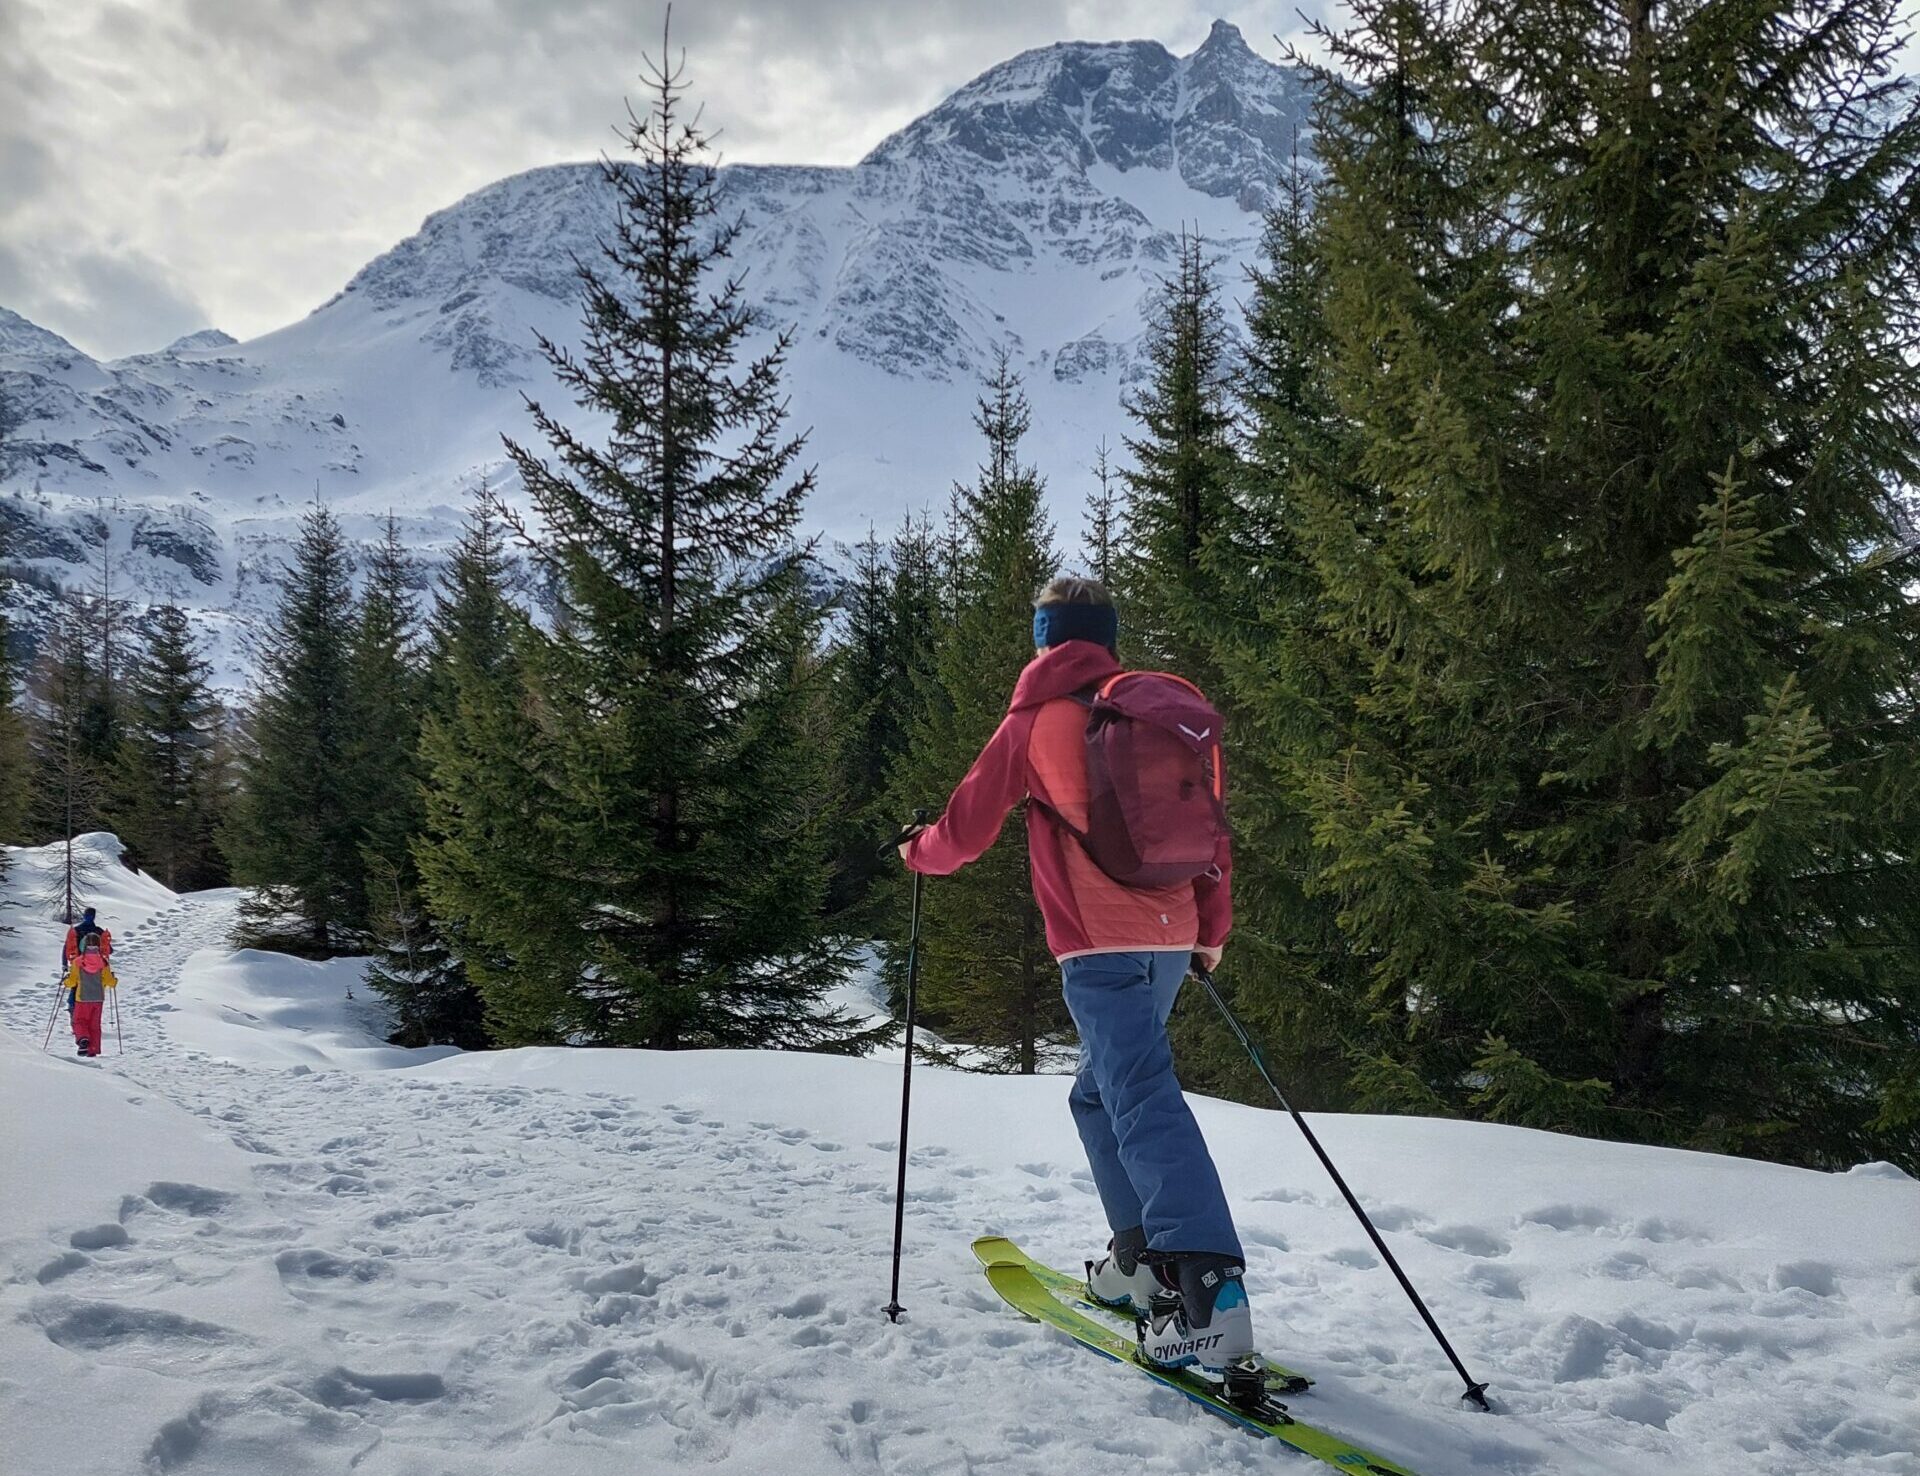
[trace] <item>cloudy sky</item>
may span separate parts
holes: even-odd
[[[183,333],[213,325],[244,338],[278,327],[325,301],[363,263],[414,230],[426,214],[505,174],[605,151],[645,50],[659,48],[660,0],[0,0],[0,303],[103,357],[157,348]],[[730,161],[846,163],[994,62],[1053,40],[1152,37],[1183,53],[1199,44],[1216,14],[1236,22],[1256,49],[1276,57],[1275,33],[1300,34],[1295,0],[1236,4],[1162,0],[678,0],[673,33]]]

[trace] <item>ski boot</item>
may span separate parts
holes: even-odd
[[[1312,1382],[1296,1375],[1283,1380],[1274,1375],[1254,1350],[1250,1309],[1242,1281],[1243,1267],[1237,1258],[1218,1255],[1173,1253],[1156,1258],[1152,1270],[1162,1284],[1136,1322],[1141,1361],[1167,1368],[1196,1368],[1218,1380],[1218,1394],[1240,1411],[1271,1423],[1293,1423],[1278,1395],[1303,1392]]]
[[[1086,1261],[1086,1283],[1090,1298],[1104,1306],[1144,1311],[1161,1285],[1149,1268],[1140,1263],[1139,1256],[1147,1249],[1144,1229],[1135,1227],[1117,1234],[1109,1242],[1107,1256],[1097,1261]]]
[[[1250,1310],[1242,1281],[1243,1267],[1238,1258],[1206,1253],[1147,1253],[1148,1261],[1160,1285],[1138,1323],[1142,1356],[1146,1361],[1164,1367],[1199,1367],[1216,1373],[1255,1356]]]

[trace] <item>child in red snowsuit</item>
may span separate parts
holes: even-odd
[[[94,908],[87,908],[80,922],[70,927],[63,949],[72,1025],[79,1056],[99,1056],[103,1043],[103,1008],[107,990],[118,986],[108,962],[112,951],[111,933],[96,924]]]

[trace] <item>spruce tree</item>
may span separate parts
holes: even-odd
[[[364,926],[363,807],[350,756],[355,738],[351,662],[356,613],[351,582],[351,560],[338,520],[321,505],[304,517],[293,564],[283,575],[277,608],[263,636],[248,750],[241,756],[239,792],[220,833],[236,882],[256,889],[241,910],[241,936],[329,955],[360,940]]]
[[[1115,474],[1111,468],[1108,444],[1103,437],[1097,448],[1093,466],[1094,486],[1088,501],[1086,547],[1088,571],[1114,594],[1120,596],[1119,555],[1125,543],[1125,525],[1121,512]]]
[[[888,622],[889,646],[886,663],[886,701],[891,711],[893,751],[888,766],[889,777],[904,756],[914,731],[930,709],[939,702],[936,659],[949,628],[937,537],[930,512],[917,519],[907,514],[891,542],[888,561],[891,573]],[[896,829],[906,817],[891,812],[884,819]]]
[[[1341,929],[1332,895],[1311,883],[1319,863],[1311,818],[1299,798],[1302,779],[1339,749],[1338,715],[1352,699],[1355,681],[1329,652],[1324,630],[1335,609],[1306,558],[1298,531],[1310,505],[1331,504],[1350,519],[1362,494],[1348,476],[1351,461],[1327,379],[1324,248],[1317,231],[1308,176],[1296,158],[1285,173],[1267,222],[1246,308],[1246,343],[1235,385],[1246,432],[1214,534],[1203,547],[1201,564],[1212,585],[1196,619],[1222,684],[1215,698],[1229,706],[1228,761],[1235,856],[1235,931],[1220,975],[1236,992],[1236,1009],[1263,1039],[1268,1055],[1302,1105],[1336,1107],[1353,1101],[1347,1046],[1366,1025],[1368,979]],[[1263,1090],[1243,1051],[1200,1000],[1184,999],[1174,1021],[1184,1080],[1258,1100]]]
[[[348,685],[351,716],[344,757],[353,778],[357,826],[364,873],[362,915],[366,919],[410,908],[408,896],[417,886],[409,849],[423,822],[418,755],[423,688],[417,653],[420,621],[413,562],[399,538],[397,519],[388,515],[381,541],[365,552],[366,576],[349,654]]]
[[[31,785],[31,769],[21,708],[22,690],[21,673],[12,645],[7,610],[12,591],[7,542],[7,524],[0,519],[0,844],[13,844],[22,842]],[[4,881],[8,858],[0,851],[0,881]],[[4,428],[5,405],[0,403],[0,428]]]
[[[60,843],[64,860],[46,900],[58,915],[70,921],[89,881],[86,857],[73,846],[74,838],[93,829],[100,815],[105,788],[104,778],[87,747],[88,720],[97,696],[97,671],[89,656],[93,628],[84,602],[69,595],[59,602],[30,680],[28,739],[29,767],[27,833],[33,844]]]
[[[1216,687],[1198,627],[1214,592],[1200,555],[1224,517],[1233,465],[1232,345],[1213,264],[1200,237],[1182,234],[1176,271],[1163,283],[1149,330],[1149,384],[1127,407],[1139,430],[1125,442],[1135,464],[1125,474],[1125,536],[1121,583],[1126,593],[1126,642],[1155,666],[1180,673],[1208,688]]]
[[[557,377],[585,410],[613,426],[604,444],[591,444],[536,404],[530,410],[553,459],[507,442],[541,527],[529,546],[554,578],[560,613],[552,638],[532,646],[528,674],[552,768],[544,775],[547,822],[529,840],[558,884],[534,907],[472,919],[485,944],[545,976],[538,1009],[515,1020],[521,1038],[574,1038],[653,1047],[854,1045],[850,1022],[822,1000],[848,969],[849,952],[822,928],[829,842],[821,791],[830,778],[826,757],[806,741],[804,720],[817,702],[819,614],[810,606],[793,540],[813,474],[796,470],[804,439],[788,432],[780,385],[787,339],[756,359],[742,357],[757,321],[738,280],[722,275],[738,227],[720,221],[718,183],[703,134],[684,115],[682,72],[663,64],[651,73],[651,109],[625,135],[637,164],[606,167],[618,225],[595,262],[581,264],[585,327],[579,353],[544,344]]]
[[[974,485],[956,489],[960,534],[955,617],[934,658],[937,695],[920,717],[894,782],[894,810],[903,815],[921,807],[936,811],[1000,723],[1019,673],[1032,658],[1032,599],[1057,566],[1041,479],[1017,454],[1031,415],[1018,378],[1003,353],[974,417],[988,451]],[[996,843],[981,859],[925,889],[920,971],[929,1020],[953,1039],[976,1047],[990,1068],[1032,1074],[1045,1063],[1047,1048],[1071,1033],[1030,882],[1024,824],[1018,810]]]
[[[532,954],[520,962],[498,941],[535,927],[548,911],[570,906],[568,882],[548,860],[553,847],[535,839],[550,821],[546,806],[548,768],[541,733],[532,717],[523,667],[541,639],[510,599],[503,531],[495,506],[484,495],[472,513],[441,584],[432,618],[427,707],[420,734],[426,820],[412,850],[425,898],[425,921],[413,912],[394,918],[370,981],[394,1007],[400,1043],[480,1045],[494,1036],[507,1043],[552,1038],[552,1021],[568,1008],[572,953],[555,962]]]
[[[11,595],[9,566],[7,560],[7,524],[0,520],[0,846],[21,842],[30,791],[30,766],[24,725],[18,708],[20,684],[11,645],[7,608]],[[11,857],[0,848],[0,888],[5,886],[11,865]],[[0,397],[0,442],[4,441],[7,425],[5,398]],[[0,936],[13,930],[0,922]]]
[[[884,821],[877,820],[876,806],[883,796],[887,773],[902,744],[897,710],[890,701],[889,664],[894,645],[892,627],[892,580],[878,536],[870,527],[867,538],[855,548],[852,576],[840,601],[843,628],[834,653],[831,744],[835,753],[841,811],[830,910],[837,913],[862,900],[882,866],[873,836],[886,830]]]
[[[226,874],[214,838],[222,781],[216,759],[222,710],[210,687],[210,671],[184,611],[170,602],[154,611],[143,627],[140,645],[126,657],[126,690],[122,700],[115,787],[119,797],[116,821],[122,837],[143,866],[174,891],[199,890],[222,883]]]
[[[1283,493],[1264,509],[1299,619],[1248,637],[1284,661],[1302,720],[1256,731],[1261,761],[1312,833],[1304,887],[1338,909],[1333,985],[1362,980],[1363,1019],[1342,1016],[1351,1102],[1614,1134],[1833,1165],[1873,1156],[1920,1164],[1920,902],[1911,883],[1920,791],[1910,673],[1920,667],[1915,554],[1899,537],[1897,493],[1920,472],[1912,188],[1920,158],[1914,89],[1892,75],[1892,5],[1823,3],[1797,11],[1682,4],[1599,12],[1555,0],[1435,8],[1358,0],[1354,31],[1326,39],[1349,83],[1333,81],[1317,129],[1318,304],[1304,418],[1266,412],[1267,460]],[[1260,868],[1302,855],[1297,842],[1272,843]]]

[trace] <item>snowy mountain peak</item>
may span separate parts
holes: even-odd
[[[868,163],[903,163],[960,151],[994,164],[1022,163],[1028,170],[1106,164],[1123,171],[1142,168],[1173,169],[1188,187],[1256,208],[1292,150],[1295,132],[1304,124],[1312,86],[1304,71],[1267,62],[1251,50],[1238,28],[1221,19],[1194,53],[1179,59],[1157,42],[1062,43],[1021,54],[973,79],[932,111],[884,141],[866,157]]]
[[[1124,435],[1123,391],[1142,374],[1144,326],[1183,229],[1200,228],[1232,285],[1259,242],[1261,209],[1312,99],[1309,75],[1262,59],[1225,22],[1184,58],[1153,41],[1066,43],[1029,52],[989,69],[851,167],[728,166],[721,172],[724,216],[742,223],[731,262],[768,326],[793,332],[788,372],[796,428],[809,428],[822,491],[808,508],[813,531],[848,540],[941,498],[978,460],[970,413],[975,386],[1003,349],[1025,379],[1035,412],[1026,453],[1050,480],[1063,528],[1076,527],[1091,448]],[[277,565],[304,509],[322,497],[356,537],[371,536],[390,509],[428,561],[458,533],[461,507],[483,481],[514,497],[500,436],[527,434],[524,394],[573,415],[537,346],[539,336],[571,344],[580,330],[575,260],[592,260],[614,224],[614,199],[597,162],[548,165],[491,184],[433,214],[306,318],[245,344],[206,329],[159,351],[98,364],[57,336],[0,309],[0,386],[18,423],[0,451],[0,522],[34,579],[14,586],[21,632],[44,626],[52,590],[88,579],[97,519],[107,517],[121,585],[136,598],[179,600],[200,614],[224,678],[241,680],[240,635],[272,598]]]
[[[0,356],[47,359],[86,359],[85,353],[58,335],[0,305]]]
[[[180,337],[169,344],[163,352],[169,354],[214,350],[234,346],[239,342],[236,338],[216,328],[209,327]]]
[[[1221,18],[1216,18],[1211,25],[1208,36],[1193,55],[1232,53],[1239,53],[1250,57],[1254,55],[1238,25]]]

